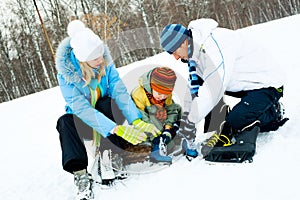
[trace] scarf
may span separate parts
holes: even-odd
[[[96,103],[101,96],[101,91],[99,86],[100,82],[100,78],[98,75],[98,79],[92,79],[89,84],[89,87],[91,95],[91,104],[94,109],[96,104]],[[96,145],[94,146],[99,147],[100,145],[101,136],[94,128],[93,130],[93,145]]]
[[[163,100],[157,100],[153,97],[154,96],[145,90],[147,97],[152,105],[155,105],[157,109],[155,114],[155,118],[161,122],[163,123],[167,118],[167,112],[165,106],[164,108],[165,99]]]
[[[193,60],[190,58],[192,57],[194,48],[193,43],[193,39],[191,30],[189,30],[190,37],[188,37],[188,57],[189,57],[188,61],[184,61],[188,63],[189,77],[188,79],[190,88],[190,92],[193,98],[197,96],[198,96],[198,91],[200,87],[203,83],[204,82],[202,78],[201,77],[197,75],[196,70],[197,63]]]

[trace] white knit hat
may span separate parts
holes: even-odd
[[[68,24],[67,31],[69,36],[71,37],[70,44],[76,57],[80,62],[84,62],[93,60],[104,55],[104,44],[100,37],[94,33],[91,29],[85,27],[84,23],[78,20],[74,20]]]

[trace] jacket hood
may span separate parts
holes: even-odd
[[[73,50],[70,44],[70,37],[67,37],[59,44],[56,53],[56,68],[58,72],[58,74],[61,74],[67,83],[80,82],[82,77],[82,73],[80,67],[78,59],[74,56]],[[108,48],[107,45],[104,45],[104,53],[103,58],[107,61],[107,65],[111,65],[113,62]]]
[[[198,37],[200,41],[196,41],[199,42],[201,44],[208,38],[212,31],[218,27],[218,23],[215,20],[206,18],[201,18],[203,19],[199,19],[191,21],[188,26],[188,29],[191,29],[193,32],[193,37],[195,33],[196,35],[197,33],[197,39]]]
[[[152,91],[150,83],[150,77],[153,70],[153,69],[145,73],[141,76],[140,75],[139,82],[140,86],[142,86],[148,93],[152,94]]]

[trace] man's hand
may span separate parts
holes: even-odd
[[[188,118],[188,112],[184,112],[182,117],[179,121],[180,125],[179,124],[178,134],[183,136],[184,137],[189,140],[191,139],[195,139],[196,135],[196,131],[197,131],[195,124],[195,123],[189,121]]]

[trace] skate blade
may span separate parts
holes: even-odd
[[[115,180],[109,180],[111,181],[105,180],[104,182],[102,181],[94,181],[94,184],[97,185],[102,189],[108,189],[112,188],[115,184]]]
[[[200,156],[192,157],[194,156],[191,156],[185,155],[185,158],[190,162],[196,158]]]
[[[129,176],[127,172],[123,172],[125,173],[119,173],[115,175],[117,177],[114,179],[119,180],[123,180],[128,178],[128,176]]]
[[[252,163],[251,161],[247,160],[246,160],[242,162],[225,162],[217,161],[219,162],[209,161],[205,160],[205,164],[212,165],[228,166],[234,166],[247,165]]]
[[[170,161],[158,161],[150,158],[149,160],[150,164],[150,166],[155,165],[171,165],[172,164],[172,160]]]

